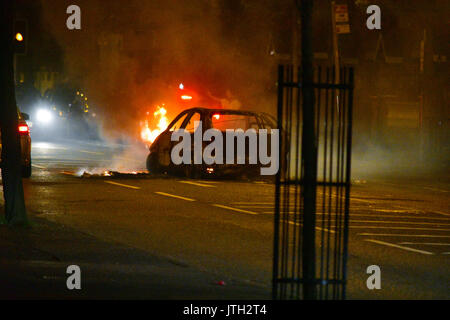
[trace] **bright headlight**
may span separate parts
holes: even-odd
[[[36,119],[38,122],[46,124],[52,121],[53,119],[53,115],[49,110],[43,109],[39,109],[41,110],[38,110],[36,115]]]

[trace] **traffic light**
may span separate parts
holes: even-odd
[[[16,20],[14,23],[14,53],[18,54],[25,55],[27,51],[28,31],[27,21],[23,20]]]

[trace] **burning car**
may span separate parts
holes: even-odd
[[[177,141],[173,141],[172,136],[178,129],[182,129],[188,136],[190,135],[191,151],[199,147],[194,144],[195,134],[203,136],[203,133],[210,129],[214,129],[221,134],[221,140],[226,141],[222,144],[223,148],[222,156],[226,153],[225,147],[230,145],[226,132],[230,130],[241,130],[245,132],[249,129],[253,129],[258,140],[260,139],[259,130],[266,129],[268,133],[266,137],[271,135],[272,129],[276,129],[276,122],[274,118],[268,114],[259,112],[226,109],[192,108],[182,112],[168,125],[166,129],[159,134],[150,146],[150,153],[147,158],[147,168],[150,173],[160,173],[167,172],[173,174],[182,175],[193,178],[213,176],[253,177],[259,175],[261,165],[249,160],[253,154],[249,154],[250,150],[257,150],[249,146],[250,139],[245,139],[245,154],[244,159],[237,159],[231,162],[227,161],[214,162],[209,164],[204,161],[195,161],[193,152],[190,163],[174,163],[171,156],[173,148],[177,145]],[[239,157],[239,153],[233,141],[233,156]],[[201,151],[206,146],[207,142],[202,137],[201,142]],[[215,156],[215,149],[212,155]],[[271,140],[269,137],[269,145]]]

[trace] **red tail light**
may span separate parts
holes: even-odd
[[[29,133],[29,129],[28,125],[19,125],[18,130],[20,135],[21,134],[27,134]]]

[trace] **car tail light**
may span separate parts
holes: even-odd
[[[18,130],[20,135],[21,134],[29,134],[29,129],[28,125],[19,125]]]

